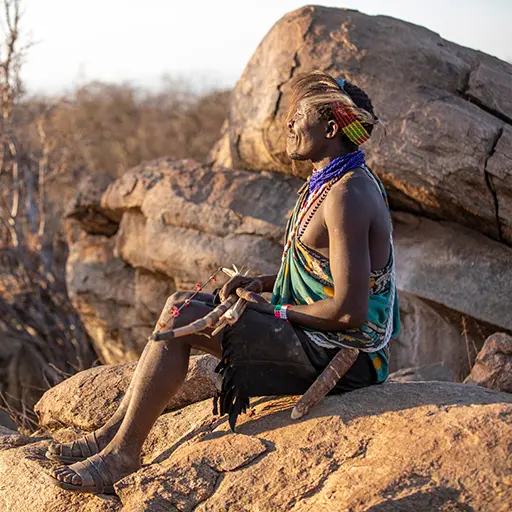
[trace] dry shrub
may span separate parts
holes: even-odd
[[[228,110],[229,91],[211,91],[201,94],[192,92],[186,83],[167,81],[155,93],[126,84],[119,85],[96,82],[84,85],[63,97],[37,97],[27,98],[20,102],[13,113],[13,117],[18,139],[22,141],[31,153],[40,157],[44,145],[46,149],[47,166],[46,187],[47,208],[51,213],[51,220],[58,223],[65,205],[74,193],[76,184],[82,177],[91,173],[101,172],[117,177],[127,170],[143,162],[164,156],[179,158],[193,158],[203,162],[212,147],[220,136],[220,130]],[[52,229],[56,231],[59,227],[54,225]]]
[[[218,137],[227,110],[228,92],[216,91],[200,95],[189,92],[182,86],[169,85],[158,92],[146,92],[130,86],[95,83],[83,86],[63,98],[14,98],[9,120],[9,129],[3,145],[4,155],[0,169],[0,220],[7,229],[0,234],[0,403],[24,430],[35,429],[33,405],[45,390],[62,380],[65,376],[88,367],[96,360],[89,339],[67,295],[64,268],[67,251],[61,225],[61,215],[80,178],[91,173],[107,173],[115,177],[143,161],[163,156],[205,158]],[[18,205],[15,217],[11,217],[14,191]],[[11,143],[15,144],[15,154],[8,149]]]
[[[100,172],[118,175],[141,162],[164,156],[180,158],[186,157],[203,160],[218,138],[222,124],[226,115],[229,91],[214,91],[200,95],[188,91],[185,85],[168,84],[156,92],[150,92],[128,85],[115,85],[95,82],[82,86],[68,96],[57,99],[35,98],[25,101],[23,107],[24,113],[31,112],[32,117],[47,107],[48,111],[45,123],[45,129],[48,139],[53,141],[52,167],[72,172],[76,175],[83,173]],[[37,137],[27,124],[27,136],[37,141]]]

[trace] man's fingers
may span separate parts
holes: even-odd
[[[247,290],[243,288],[237,288],[236,292],[238,296],[239,297],[249,302],[260,303],[258,304],[263,304],[267,303],[267,301],[257,293]]]
[[[262,283],[260,279],[254,279],[244,288],[247,290],[255,292],[260,293],[263,291],[263,287]]]
[[[222,301],[225,301],[231,294],[235,293],[235,290],[239,287],[243,287],[252,284],[253,279],[246,276],[235,275],[222,287],[219,294]],[[261,287],[261,283],[257,282],[252,289],[255,291],[259,291],[257,286]]]

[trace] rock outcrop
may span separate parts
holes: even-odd
[[[512,249],[462,226],[447,222],[435,222],[428,219],[399,212],[393,212],[394,236],[396,252],[396,267],[398,288],[417,297],[428,300],[489,324],[502,327],[507,330],[512,330],[512,312],[506,297],[512,295],[512,275],[510,265],[512,254]]]
[[[457,222],[512,245],[512,95],[512,65],[485,54],[459,46],[422,27],[384,16],[369,16],[352,10],[307,6],[287,14],[276,23],[258,47],[233,91],[228,120],[223,137],[212,154],[212,160],[221,165],[258,170],[274,170],[289,173],[292,165],[285,153],[284,120],[292,79],[301,73],[321,68],[336,76],[342,76],[364,89],[372,99],[378,115],[386,127],[377,131],[367,145],[368,161],[387,186],[393,207]],[[297,168],[303,178],[310,170],[306,164]]]
[[[139,355],[168,296],[178,289],[193,289],[196,282],[206,280],[216,268],[233,264],[256,273],[269,273],[275,271],[282,249],[281,241],[288,212],[293,206],[301,180],[292,177],[214,168],[189,160],[174,161],[163,159],[136,168],[126,173],[106,190],[101,199],[101,208],[97,209],[97,194],[80,189],[80,208],[73,208],[74,218],[80,222],[83,232],[70,237],[70,253],[67,265],[67,283],[71,299],[82,318],[102,362],[111,364],[133,360]],[[93,197],[96,219],[105,210],[105,217],[121,219],[119,228],[114,235],[108,237],[99,232],[90,219],[90,209],[83,202],[84,197]],[[97,184],[89,181],[89,187],[94,188]],[[86,212],[83,224],[81,212]]]
[[[296,397],[257,399],[247,414],[241,416],[236,434],[230,433],[226,418],[212,418],[210,401],[201,402],[160,417],[143,447],[143,468],[116,484],[117,497],[94,496],[69,493],[52,486],[45,472],[49,466],[43,455],[50,440],[16,435],[0,428],[0,500],[10,512],[24,512],[31,510],[118,511],[199,510],[316,510],[389,511],[475,510],[492,512],[509,509],[512,504],[510,480],[510,439],[512,435],[512,395],[474,386],[440,383],[390,383],[324,399],[303,421],[292,422],[289,415]],[[70,439],[70,432],[63,431],[53,434],[59,439]]]
[[[83,232],[75,242],[71,244],[67,264],[67,285],[70,297],[86,328],[96,351],[102,363],[111,364],[137,359],[154,327],[155,319],[157,319],[166,300],[176,289],[172,278],[158,273],[153,273],[142,268],[136,269],[115,255],[116,238],[90,234]]]
[[[465,382],[475,384],[486,387],[512,393],[512,336],[502,333],[495,333],[486,340],[482,349],[478,355],[475,364]]]
[[[117,238],[117,254],[131,266],[165,274],[174,278],[178,289],[186,289],[205,279],[220,266],[228,266],[232,263],[258,273],[273,272],[282,250],[281,242],[287,215],[294,205],[297,191],[302,183],[297,178],[211,167],[189,160],[175,161],[162,159],[136,168],[126,173],[106,190],[101,203],[107,209],[124,213]]]
[[[108,236],[114,235],[119,226],[120,217],[118,213],[107,209],[101,206],[101,201],[103,193],[114,180],[109,174],[95,173],[96,174],[86,175],[78,184],[78,186],[72,198],[66,206],[64,213],[64,218],[75,219],[80,219],[81,224],[86,231],[90,233]]]

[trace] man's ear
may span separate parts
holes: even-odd
[[[336,136],[339,132],[339,126],[337,122],[333,120],[331,120],[327,122],[325,134],[326,138],[331,139],[335,138]]]

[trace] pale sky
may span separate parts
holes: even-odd
[[[30,50],[23,72],[23,77],[30,92],[59,92],[72,89],[75,85],[92,80],[115,82],[129,81],[141,85],[157,85],[164,74],[192,80],[205,88],[216,86],[233,86],[259,43],[275,22],[284,14],[307,3],[294,0],[109,0],[25,0],[24,31],[35,44]],[[353,8],[368,14],[385,14],[427,27],[448,40],[489,53],[505,60],[512,61],[512,0],[343,0],[324,0],[321,5]]]

